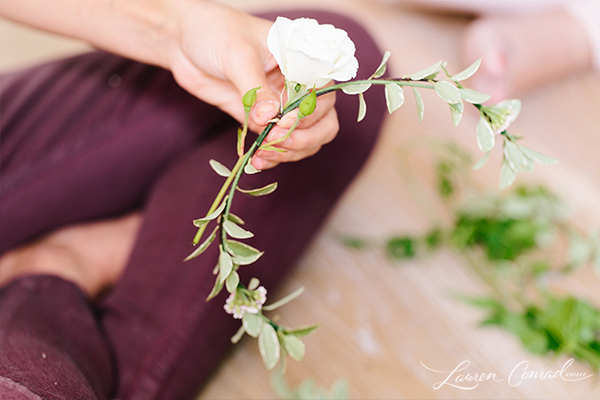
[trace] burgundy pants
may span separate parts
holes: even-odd
[[[77,286],[54,276],[31,276],[16,280],[0,290],[0,399],[190,399],[195,395],[228,348],[239,323],[223,311],[224,293],[210,302],[204,301],[214,282],[212,271],[218,256],[217,246],[188,263],[181,262],[193,249],[190,244],[196,229],[190,221],[204,215],[223,181],[207,164],[212,157],[231,167],[235,162],[236,121],[178,88],[169,72],[100,52],[63,60],[2,77],[2,110],[0,218],[0,251],[5,251],[59,227],[78,222],[116,216],[141,207],[145,219],[124,274],[112,292],[98,304],[91,305]],[[376,88],[365,93],[370,110],[361,124],[356,123],[358,98],[338,93],[336,106],[341,124],[339,136],[313,157],[243,178],[242,186],[255,187],[277,181],[280,187],[271,195],[254,199],[238,193],[232,211],[246,220],[246,227],[256,234],[249,244],[267,252],[257,264],[240,269],[243,283],[255,275],[270,291],[288,274],[347,185],[362,166],[374,144],[385,109],[383,92]],[[356,45],[361,77],[367,77],[377,68],[382,56],[369,35],[356,23],[338,15],[321,12],[289,12],[288,17],[310,16],[347,30]]]

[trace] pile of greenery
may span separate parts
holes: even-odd
[[[554,194],[543,186],[520,186],[509,192],[484,194],[465,178],[468,174],[464,167],[469,164],[463,153],[452,144],[436,163],[437,192],[447,206],[452,216],[452,224],[439,225],[420,235],[405,234],[389,237],[381,244],[390,260],[399,262],[425,256],[442,247],[450,249],[463,258],[488,286],[489,294],[478,297],[462,295],[461,299],[487,312],[481,324],[500,327],[517,336],[528,351],[542,355],[567,355],[589,365],[595,370],[600,369],[600,311],[597,306],[572,294],[558,294],[549,287],[548,282],[556,282],[585,265],[592,265],[600,275],[600,235],[597,230],[588,235],[582,234],[573,223],[568,221],[565,204]],[[350,247],[361,248],[373,246],[372,242],[356,237],[343,237],[344,243]]]

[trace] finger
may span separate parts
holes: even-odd
[[[312,114],[303,118],[300,122],[299,127],[306,128],[310,127],[322,118],[334,107],[336,99],[336,94],[333,92],[317,97],[317,106]],[[277,125],[283,128],[290,128],[293,124],[297,115],[297,110],[295,110],[287,114],[279,121]]]
[[[327,114],[309,128],[298,128],[292,132],[291,136],[284,141],[277,144],[276,147],[289,151],[300,152],[305,149],[319,147],[324,144],[328,143],[335,138],[339,129],[339,123],[335,108],[331,108]],[[267,137],[267,142],[272,142],[281,139],[288,133],[288,129],[283,129],[277,126],[272,130]]]

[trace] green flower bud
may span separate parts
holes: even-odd
[[[242,99],[242,102],[244,106],[244,110],[249,113],[252,107],[255,103],[257,99],[257,91],[262,87],[258,87],[254,88],[245,93]]]
[[[317,99],[316,92],[313,88],[309,93],[301,102],[299,106],[299,111],[302,115],[303,116],[307,116],[313,113],[316,108],[317,103]]]

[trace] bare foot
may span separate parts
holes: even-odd
[[[482,57],[482,62],[480,69],[469,82],[469,87],[490,94],[494,103],[514,95],[592,68],[592,54],[585,30],[580,25],[567,11],[556,10],[548,13],[522,16],[483,17],[473,22],[466,32],[463,43],[463,56],[469,64]]]
[[[55,275],[75,283],[92,298],[111,286],[118,280],[127,263],[143,218],[138,212],[120,218],[70,226],[55,231],[36,241],[5,253],[0,259],[0,285],[3,285],[21,276],[36,274],[46,274]]]

